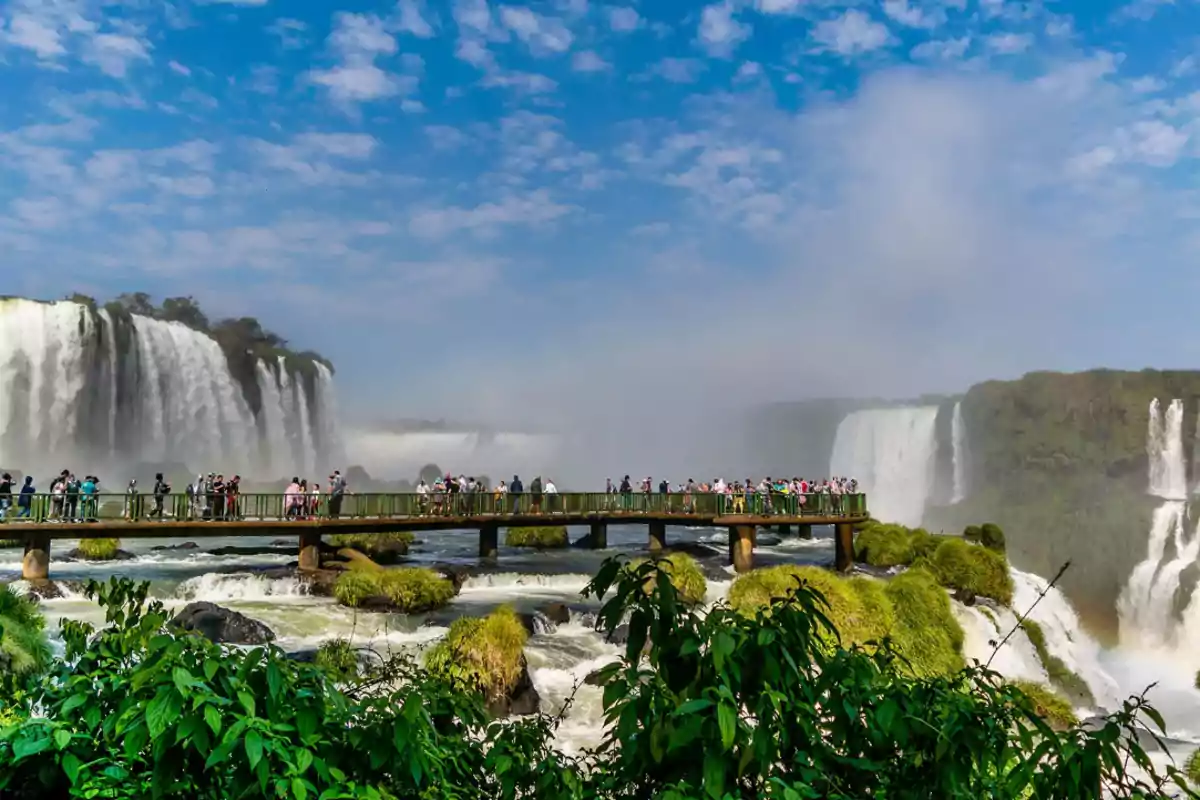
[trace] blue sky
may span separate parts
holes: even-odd
[[[678,401],[699,418],[743,403],[820,394],[916,394],[1037,368],[1193,366],[1200,356],[1194,317],[1200,93],[1200,2],[1029,3],[1000,0],[727,0],[723,2],[425,2],[322,4],[259,0],[195,3],[3,0],[0,13],[0,265],[6,292],[52,297],[77,289],[104,297],[128,290],[197,295],[214,315],[253,313],[298,345],[323,351],[338,364],[343,401],[354,414],[396,416],[449,414],[502,419],[643,416]]]

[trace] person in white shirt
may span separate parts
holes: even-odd
[[[543,491],[548,496],[546,501],[547,511],[553,513],[556,509],[558,489],[551,479],[547,479],[544,484]]]
[[[429,487],[424,479],[421,479],[416,488],[416,493],[418,496],[418,512],[423,515],[428,511]]]

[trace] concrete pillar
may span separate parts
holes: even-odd
[[[730,558],[736,573],[744,573],[753,569],[754,534],[756,527],[752,525],[738,525],[729,527]]]
[[[50,547],[50,537],[48,533],[42,532],[35,532],[24,535],[24,552],[22,568],[22,578],[27,581],[43,581],[49,579]]]
[[[603,549],[607,548],[607,524],[603,522],[594,522],[590,524],[590,530],[588,542],[591,549]]]
[[[779,534],[785,536],[791,535],[791,525],[785,524],[779,524],[777,530]]]
[[[812,529],[812,525],[808,524],[797,525],[797,535],[802,539],[810,540],[813,538]]]
[[[660,551],[666,546],[666,523],[662,521],[651,521],[649,524],[649,549],[652,551]]]
[[[479,540],[479,558],[484,559],[496,559],[498,556],[499,525],[493,522],[489,522],[484,524],[480,527]]]
[[[308,572],[319,570],[320,566],[320,556],[321,534],[315,529],[304,529],[299,536],[299,571]]]
[[[835,568],[840,572],[847,572],[852,568],[854,561],[853,538],[853,525],[849,523],[838,523],[835,527]]]

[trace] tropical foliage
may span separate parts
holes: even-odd
[[[762,797],[907,800],[997,798],[1198,798],[1175,768],[1159,773],[1138,741],[1143,721],[1161,732],[1159,715],[1138,697],[1088,729],[1069,723],[1059,732],[1043,719],[1045,700],[979,666],[946,676],[914,677],[903,669],[887,637],[871,650],[841,644],[826,612],[830,607],[813,586],[799,579],[787,595],[749,613],[720,605],[704,613],[681,602],[668,574],[654,560],[632,567],[610,559],[586,590],[603,601],[598,623],[606,632],[627,624],[629,637],[619,661],[601,670],[605,732],[599,748],[572,759],[552,747],[556,720],[541,715],[515,721],[489,721],[482,692],[400,656],[355,678],[332,679],[324,667],[292,661],[275,647],[240,649],[167,630],[168,612],[127,581],[87,587],[106,612],[106,626],[98,632],[78,621],[64,624],[65,655],[23,694],[0,697],[16,722],[0,728],[0,795],[18,800],[49,798],[363,798],[605,800]],[[518,649],[514,640],[503,642],[503,663]]]
[[[564,548],[569,546],[568,532],[565,526],[532,526],[530,527],[513,527],[506,529],[505,540],[505,546],[543,549],[557,549]]]

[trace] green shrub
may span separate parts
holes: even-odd
[[[1026,619],[1021,622],[1021,626],[1035,649],[1053,687],[1061,691],[1066,697],[1077,705],[1090,706],[1094,705],[1094,698],[1087,684],[1080,676],[1069,669],[1063,661],[1048,651],[1044,631],[1038,623],[1030,619]]]
[[[528,632],[510,606],[502,606],[484,618],[461,618],[452,623],[446,637],[431,648],[426,657],[426,666],[431,672],[464,682],[480,690],[488,701],[501,699],[514,688],[521,672],[524,647],[528,638]]]
[[[406,531],[389,531],[378,533],[366,534],[360,533],[334,534],[329,537],[329,543],[337,548],[351,548],[368,555],[384,552],[403,554],[407,553],[414,540],[413,533]]]
[[[967,541],[978,542],[982,537],[982,530],[980,526],[976,525],[969,525],[964,528],[963,536]]]
[[[914,562],[930,558],[937,548],[947,537],[930,533],[923,529],[916,529],[909,538],[909,545],[912,551]]]
[[[563,526],[534,526],[530,527],[514,527],[506,529],[505,546],[543,549],[554,549],[565,548],[569,546],[568,530]]]
[[[21,540],[13,539],[0,539],[0,549],[7,548],[13,548],[23,546],[23,542]]]
[[[121,544],[118,538],[86,538],[80,540],[78,548],[79,558],[98,561],[115,559]]]
[[[961,670],[965,664],[962,654],[964,634],[952,611],[949,597],[930,572],[920,567],[905,571],[886,582],[884,592],[890,603],[895,620],[892,636],[897,651],[910,663],[912,672],[919,677],[949,676]]]
[[[450,580],[432,569],[415,567],[404,567],[375,573],[382,592],[398,610],[404,613],[421,613],[438,609],[450,602],[455,595],[455,588]]]
[[[981,534],[978,541],[984,546],[992,550],[1000,553],[1004,553],[1006,549],[1006,542],[1004,534],[1002,530],[999,526],[992,523],[985,523],[981,528]]]
[[[357,651],[348,639],[335,639],[321,643],[319,647],[314,663],[336,682],[343,683],[356,679],[359,675],[359,663]]]
[[[334,596],[343,606],[358,607],[368,598],[381,593],[378,579],[375,573],[355,570],[348,570],[339,575],[334,586]]]
[[[829,607],[823,610],[840,635],[843,644],[860,643],[880,639],[890,631],[894,621],[890,606],[884,598],[881,582],[860,576],[845,578],[819,567],[809,566],[781,565],[751,571],[740,576],[734,581],[729,593],[729,606],[749,617],[797,589],[800,580],[823,595]]]
[[[993,551],[978,545],[973,545],[961,539],[946,539],[939,544],[930,561],[938,580],[943,586],[966,591],[978,596],[991,598],[1006,606],[1012,603],[1013,586],[1006,559]]]
[[[673,553],[656,559],[657,564],[667,574],[683,602],[693,605],[703,603],[707,594],[707,581],[695,560],[685,553]],[[632,560],[630,567],[635,568],[648,560],[643,558]],[[647,581],[646,590],[649,594],[653,589],[653,581]]]
[[[1012,681],[1012,685],[1019,689],[1029,700],[1033,711],[1039,716],[1043,718],[1052,729],[1060,731],[1071,728],[1078,724],[1078,720],[1069,702],[1045,685],[1029,681]]]
[[[45,621],[34,602],[16,594],[5,584],[0,589],[0,693],[10,692],[23,681],[45,669],[49,662],[51,653],[44,631]]]
[[[914,556],[911,544],[912,532],[904,526],[892,524],[877,524],[862,530],[854,540],[855,556],[858,561],[882,568],[912,564]]]
[[[454,584],[438,572],[427,568],[411,567],[402,567],[377,571],[359,570],[349,570],[339,575],[334,587],[334,597],[345,606],[359,607],[370,597],[385,597],[396,611],[409,614],[426,612],[443,607],[455,596]]]
[[[1188,779],[1193,785],[1200,786],[1200,748],[1192,752],[1187,759],[1184,768],[1184,772]]]

